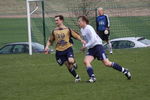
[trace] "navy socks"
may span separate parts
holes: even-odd
[[[68,70],[70,71],[68,72],[70,72],[75,78],[77,74],[74,68],[72,68]]]
[[[95,77],[93,70],[94,69],[90,66],[88,67],[87,68],[87,72],[90,78],[91,77]]]
[[[113,68],[119,71],[124,73],[125,71],[126,73],[126,69],[121,66],[118,64],[113,62],[112,65]]]

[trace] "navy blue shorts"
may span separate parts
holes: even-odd
[[[104,41],[108,41],[109,40],[110,32],[108,29],[109,34],[108,32],[108,34],[104,34],[104,31],[99,31],[98,34],[100,38]]]
[[[92,48],[88,49],[87,56],[90,55],[88,56],[93,56],[93,57],[98,59],[99,60],[103,60],[107,59],[107,57],[104,49],[102,45],[97,45]]]
[[[57,51],[56,49],[56,53],[55,57],[56,55],[56,60],[57,62],[60,66],[64,64],[65,61],[68,61],[68,58],[74,58],[73,50],[71,46],[70,48],[69,48],[64,51]]]

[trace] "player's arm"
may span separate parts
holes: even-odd
[[[86,43],[81,37],[78,33],[72,30],[71,29],[71,33],[72,37],[73,37],[78,40],[82,42],[81,43],[85,45]]]
[[[110,28],[110,21],[108,15],[105,15],[106,19],[106,30],[105,28],[104,34],[106,34],[106,36],[109,32]]]
[[[46,42],[46,46],[44,50],[45,50],[45,54],[48,54],[49,46],[51,46],[53,43],[55,39],[54,37],[54,33],[52,31],[52,33],[48,39],[47,44]]]
[[[106,16],[106,25],[108,31],[110,27],[110,21],[108,15],[104,15]]]
[[[98,17],[96,17],[96,30],[98,33]]]

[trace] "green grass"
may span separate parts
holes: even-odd
[[[149,71],[150,71],[149,65],[150,53],[150,48],[145,48],[141,49],[137,49],[115,50],[114,55],[110,55],[110,59],[121,64],[126,67],[130,69],[133,75],[133,79],[131,81],[127,81],[125,77],[120,73],[109,68],[104,67],[101,63],[97,61],[93,62],[95,73],[97,78],[97,82],[93,84],[88,84],[83,82],[88,79],[84,66],[82,62],[85,54],[80,53],[76,53],[76,57],[79,67],[78,72],[81,76],[83,81],[81,83],[74,83],[74,78],[70,75],[65,67],[60,67],[57,65],[53,54],[51,55],[44,55],[40,54],[29,56],[25,54],[17,55],[0,55],[0,100],[92,100],[90,99],[97,100],[149,100],[150,96],[149,91],[150,87],[149,83],[150,83],[149,77],[150,77]],[[150,27],[150,17],[111,17],[111,31],[112,33],[111,38],[130,36],[143,36],[150,39],[150,35],[149,34],[150,30],[149,25]],[[17,19],[13,18],[8,19],[6,18],[0,18],[0,46],[6,43],[13,42],[27,41],[27,28],[26,19],[22,18]],[[48,27],[46,28],[47,32],[47,37],[49,33],[54,27],[53,20],[49,19],[48,23]],[[64,23],[74,29],[79,29],[70,22],[73,20],[68,18]],[[74,49],[76,51],[79,49],[80,45],[77,41]],[[33,34],[34,40],[39,41],[39,37],[36,37],[36,34]],[[38,25],[34,28],[38,29],[40,27],[40,23],[38,22],[34,25]],[[93,26],[95,25],[94,20],[91,19],[91,23]]]
[[[149,92],[150,88],[150,82],[149,78],[150,76],[149,72],[150,70],[149,63],[150,55],[149,57],[150,52],[150,48],[144,48],[142,49],[133,49],[119,50],[115,50],[113,55],[109,55],[109,58],[114,61],[119,63],[127,68],[129,68],[133,75],[133,79],[129,81],[119,72],[114,70],[110,68],[104,67],[100,61],[94,61],[93,64],[95,72],[97,79],[97,83],[91,84],[85,82],[88,78],[86,71],[84,67],[83,62],[84,54],[80,53],[76,53],[76,57],[79,67],[77,71],[80,75],[83,81],[79,83],[74,83],[74,79],[63,65],[63,67],[58,66],[55,60],[54,55],[48,55],[38,54],[31,56],[25,54],[17,55],[0,55],[0,100],[92,100],[149,100],[150,96]]]
[[[150,73],[149,75],[150,69],[149,65],[150,53],[150,48],[144,48],[142,49],[137,49],[115,50],[113,55],[109,55],[110,59],[130,69],[134,78],[130,82],[120,73],[110,68],[103,67],[102,63],[98,61],[93,61],[94,70],[97,78],[97,82],[93,84],[89,84],[85,82],[88,78],[86,71],[84,67],[83,62],[84,54],[80,52],[76,53],[76,58],[79,68],[77,71],[80,75],[83,81],[79,83],[74,83],[74,78],[70,75],[65,67],[61,67],[57,65],[54,54],[50,55],[37,54],[32,56],[28,56],[27,54],[15,55],[0,55],[0,100],[92,100],[149,100],[150,96],[149,92],[150,88],[149,81]],[[123,37],[128,36],[143,36],[150,39],[150,34],[149,36],[150,28],[150,17],[140,17],[111,17],[111,38]],[[11,42],[27,41],[27,29],[26,18],[0,18],[0,47],[4,44]],[[0,3],[0,15],[15,14],[26,14],[25,2],[22,0],[19,1],[15,0],[10,1],[6,0]],[[149,9],[148,5],[149,1],[148,0],[144,0],[145,2],[138,0],[129,0],[123,1],[119,0],[119,2],[106,2],[101,4],[105,8],[123,8],[121,9],[128,8],[141,7]],[[46,10],[54,12],[57,11],[67,11],[68,5],[72,6],[71,1],[65,0],[59,7],[55,7],[60,3],[55,0],[51,0],[46,2]],[[47,37],[54,27],[53,19],[47,19],[47,28],[46,26]],[[70,27],[77,30],[79,29],[71,22],[76,20],[71,18],[65,18],[65,24]],[[38,21],[35,21],[35,31],[40,33],[43,30],[36,30],[41,28],[41,20]],[[33,40],[36,41],[41,42],[42,34],[33,34]],[[74,50],[77,51],[80,46],[77,41]],[[95,19],[91,18],[90,21],[93,26],[95,26]]]
[[[13,42],[23,41],[27,41],[27,28],[26,19],[22,18],[9,18],[11,19],[7,18],[0,18],[0,46],[6,43]]]

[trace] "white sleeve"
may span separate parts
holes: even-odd
[[[88,29],[87,36],[88,34],[88,38],[90,41],[84,46],[88,48],[89,47],[94,44],[95,41],[94,36],[92,29]]]
[[[105,14],[106,18],[107,18],[108,26],[109,28],[110,26],[110,21],[108,15]]]

